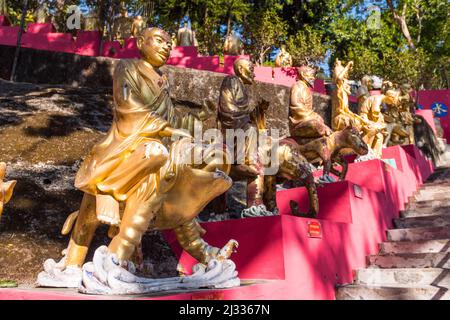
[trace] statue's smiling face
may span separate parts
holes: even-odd
[[[160,67],[164,65],[169,58],[172,47],[170,36],[164,31],[160,29],[154,28],[145,30],[144,34],[138,38],[137,43],[139,49],[144,60],[150,64],[155,67]]]

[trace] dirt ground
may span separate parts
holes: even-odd
[[[112,96],[109,88],[80,88],[47,86],[22,83],[11,83],[0,79],[0,161],[6,162],[8,166],[6,180],[18,180],[12,200],[5,206],[0,222],[0,279],[16,280],[20,284],[33,284],[46,259],[52,258],[58,261],[61,257],[61,252],[67,245],[69,238],[59,233],[68,214],[78,209],[83,194],[73,187],[74,177],[82,161],[91,148],[108,130],[112,119],[111,112]],[[143,251],[145,259],[145,274],[155,276],[170,276],[176,274],[177,261],[159,232],[151,232],[143,238]],[[107,228],[100,228],[94,241],[92,248],[108,243]]]

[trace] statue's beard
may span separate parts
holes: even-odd
[[[307,79],[309,78],[302,77],[303,81],[305,81],[309,87],[313,88],[314,86],[315,79],[311,78]]]

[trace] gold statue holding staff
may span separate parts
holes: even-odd
[[[353,61],[351,61],[344,67],[339,59],[336,59],[333,75],[333,81],[336,87],[333,92],[332,99],[332,129],[336,131],[342,130],[349,126],[357,128],[362,135],[364,140],[372,150],[376,157],[381,157],[381,152],[383,141],[381,137],[385,129],[384,120],[378,115],[377,108],[377,102],[374,100],[369,101],[368,97],[361,106],[362,117],[352,112],[349,107],[349,96],[351,92],[349,81],[349,73],[353,65]]]

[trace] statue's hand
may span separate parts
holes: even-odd
[[[200,112],[198,113],[198,117],[200,121],[205,121],[212,117],[212,116],[216,114],[217,110],[217,108],[215,104],[210,100],[205,100],[205,101]]]
[[[187,131],[185,130],[177,129],[169,127],[167,127],[159,133],[163,137],[175,137],[184,138],[182,137],[193,139],[192,135]]]

